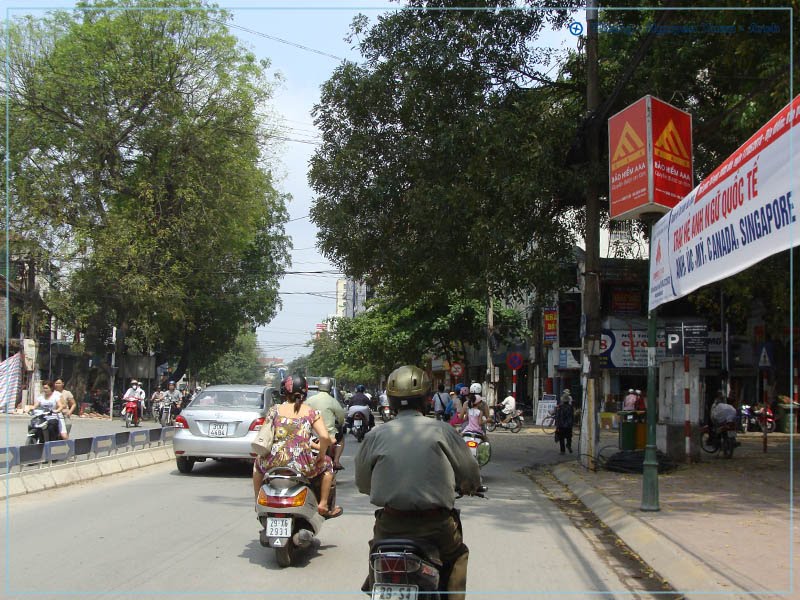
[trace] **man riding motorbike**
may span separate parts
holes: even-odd
[[[438,547],[443,564],[442,578],[451,600],[462,600],[465,595],[468,557],[469,551],[463,540],[459,511],[453,508],[457,492],[472,494],[480,488],[480,475],[478,466],[458,433],[448,423],[424,417],[426,398],[431,384],[427,373],[415,366],[403,366],[392,372],[387,380],[387,393],[397,417],[366,437],[355,460],[355,480],[360,493],[369,494],[371,503],[381,508],[375,512],[373,541],[388,538],[406,538],[422,539]],[[373,585],[370,573],[362,589],[368,591]]]
[[[135,379],[131,379],[130,386],[126,391],[122,400],[123,404],[129,401],[134,401],[138,402],[139,419],[142,419],[145,411],[145,403],[146,395],[145,391],[141,388],[139,382]]]
[[[501,425],[506,425],[514,415],[516,411],[516,400],[513,396],[509,394],[496,408],[496,410],[501,410],[503,417],[501,421]]]
[[[333,442],[327,451],[333,460],[333,468],[337,471],[343,469],[340,460],[344,447],[344,439],[343,428],[345,417],[345,412],[343,408],[330,393],[332,389],[332,380],[327,377],[322,377],[318,384],[319,391],[306,401],[307,404],[321,413],[325,425]]]
[[[364,393],[366,389],[364,385],[357,385],[356,392],[351,397],[348,403],[348,411],[346,420],[348,428],[351,428],[353,423],[353,415],[357,412],[361,412],[368,421],[368,431],[375,426],[374,417],[371,411],[371,399]]]

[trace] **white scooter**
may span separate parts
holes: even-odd
[[[314,483],[293,469],[285,467],[276,467],[267,471],[257,498],[256,505],[257,516],[262,526],[260,534],[260,542],[262,546],[275,548],[277,564],[281,567],[287,567],[294,561],[298,551],[310,546],[318,534],[325,519],[318,511],[319,477]],[[335,479],[330,495],[330,505],[335,507]]]
[[[491,455],[491,446],[484,434],[478,433],[471,431],[466,431],[461,434],[467,447],[481,468],[489,463]]]

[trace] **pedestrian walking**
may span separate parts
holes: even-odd
[[[574,420],[574,410],[571,396],[567,390],[561,397],[561,400],[555,410],[555,424],[556,426],[555,439],[560,445],[560,453],[565,455],[565,447],[572,454],[572,440]]]
[[[437,420],[444,420],[445,411],[449,397],[445,392],[445,387],[443,384],[439,384],[437,393],[433,397],[433,411]]]

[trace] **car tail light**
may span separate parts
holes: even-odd
[[[466,445],[470,448],[477,448],[478,444],[477,442],[473,440],[470,440],[466,442]]]
[[[255,431],[259,430],[264,423],[265,422],[265,418],[264,417],[260,417],[252,422],[249,428],[249,431]]]
[[[299,493],[294,496],[274,496],[268,495],[262,486],[259,492],[257,501],[259,505],[275,508],[282,508],[299,507],[304,505],[307,497],[308,489],[306,488],[302,489]]]
[[[184,417],[180,415],[178,415],[175,420],[175,427],[178,428],[189,429],[189,427],[188,423]]]

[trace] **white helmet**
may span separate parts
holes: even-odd
[[[469,390],[470,394],[478,394],[482,393],[482,388],[481,384],[476,382],[471,384]]]

